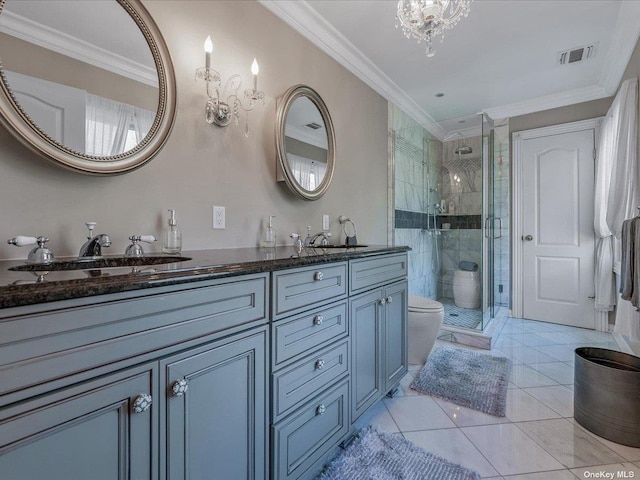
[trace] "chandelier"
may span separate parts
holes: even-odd
[[[444,38],[444,31],[455,26],[463,16],[467,16],[470,9],[469,5],[472,0],[400,0],[397,7],[396,22],[396,29],[399,23],[402,27],[404,35],[408,38],[413,37],[417,39],[420,44],[423,40],[426,44],[426,57],[432,57],[435,53],[432,43],[435,36],[441,36],[441,42]]]

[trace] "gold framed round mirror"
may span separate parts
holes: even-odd
[[[173,66],[168,49],[157,26],[140,0],[93,0],[89,2],[62,0],[0,0],[0,123],[20,141],[32,150],[56,164],[81,173],[100,175],[122,174],[144,165],[154,157],[166,141],[173,125],[176,106],[176,88]]]
[[[316,200],[323,196],[329,187],[333,176],[335,165],[335,134],[330,114],[320,95],[310,87],[303,85],[296,85],[287,90],[279,102],[277,110],[276,133],[276,149],[279,165],[286,183],[295,194],[306,200]]]

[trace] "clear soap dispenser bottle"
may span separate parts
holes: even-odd
[[[180,231],[177,227],[175,216],[175,210],[169,208],[170,216],[168,220],[168,225],[164,231],[163,238],[163,246],[162,251],[165,253],[175,254],[180,252],[182,248],[182,235]]]
[[[266,230],[264,239],[261,243],[261,247],[266,248],[276,248],[276,233],[273,227],[273,223],[272,219],[276,217],[273,215],[269,215],[268,220],[268,226]]]

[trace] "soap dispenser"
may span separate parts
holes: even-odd
[[[267,228],[265,232],[265,236],[263,240],[260,245],[264,248],[276,248],[276,233],[273,227],[273,218],[275,218],[275,215],[268,215],[268,224]]]
[[[162,249],[163,253],[175,254],[180,253],[182,246],[182,235],[180,231],[177,227],[175,216],[175,210],[169,208],[170,216],[168,220],[168,225],[164,231],[163,238],[163,247]]]

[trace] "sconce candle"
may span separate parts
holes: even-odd
[[[254,83],[254,88],[253,86],[254,91],[257,91],[257,82],[258,78],[259,68],[256,58],[254,58],[251,68],[251,71],[253,75]]]
[[[205,56],[205,68],[210,70],[211,54],[212,50],[213,52],[213,44],[210,36],[208,36],[204,44]]]

